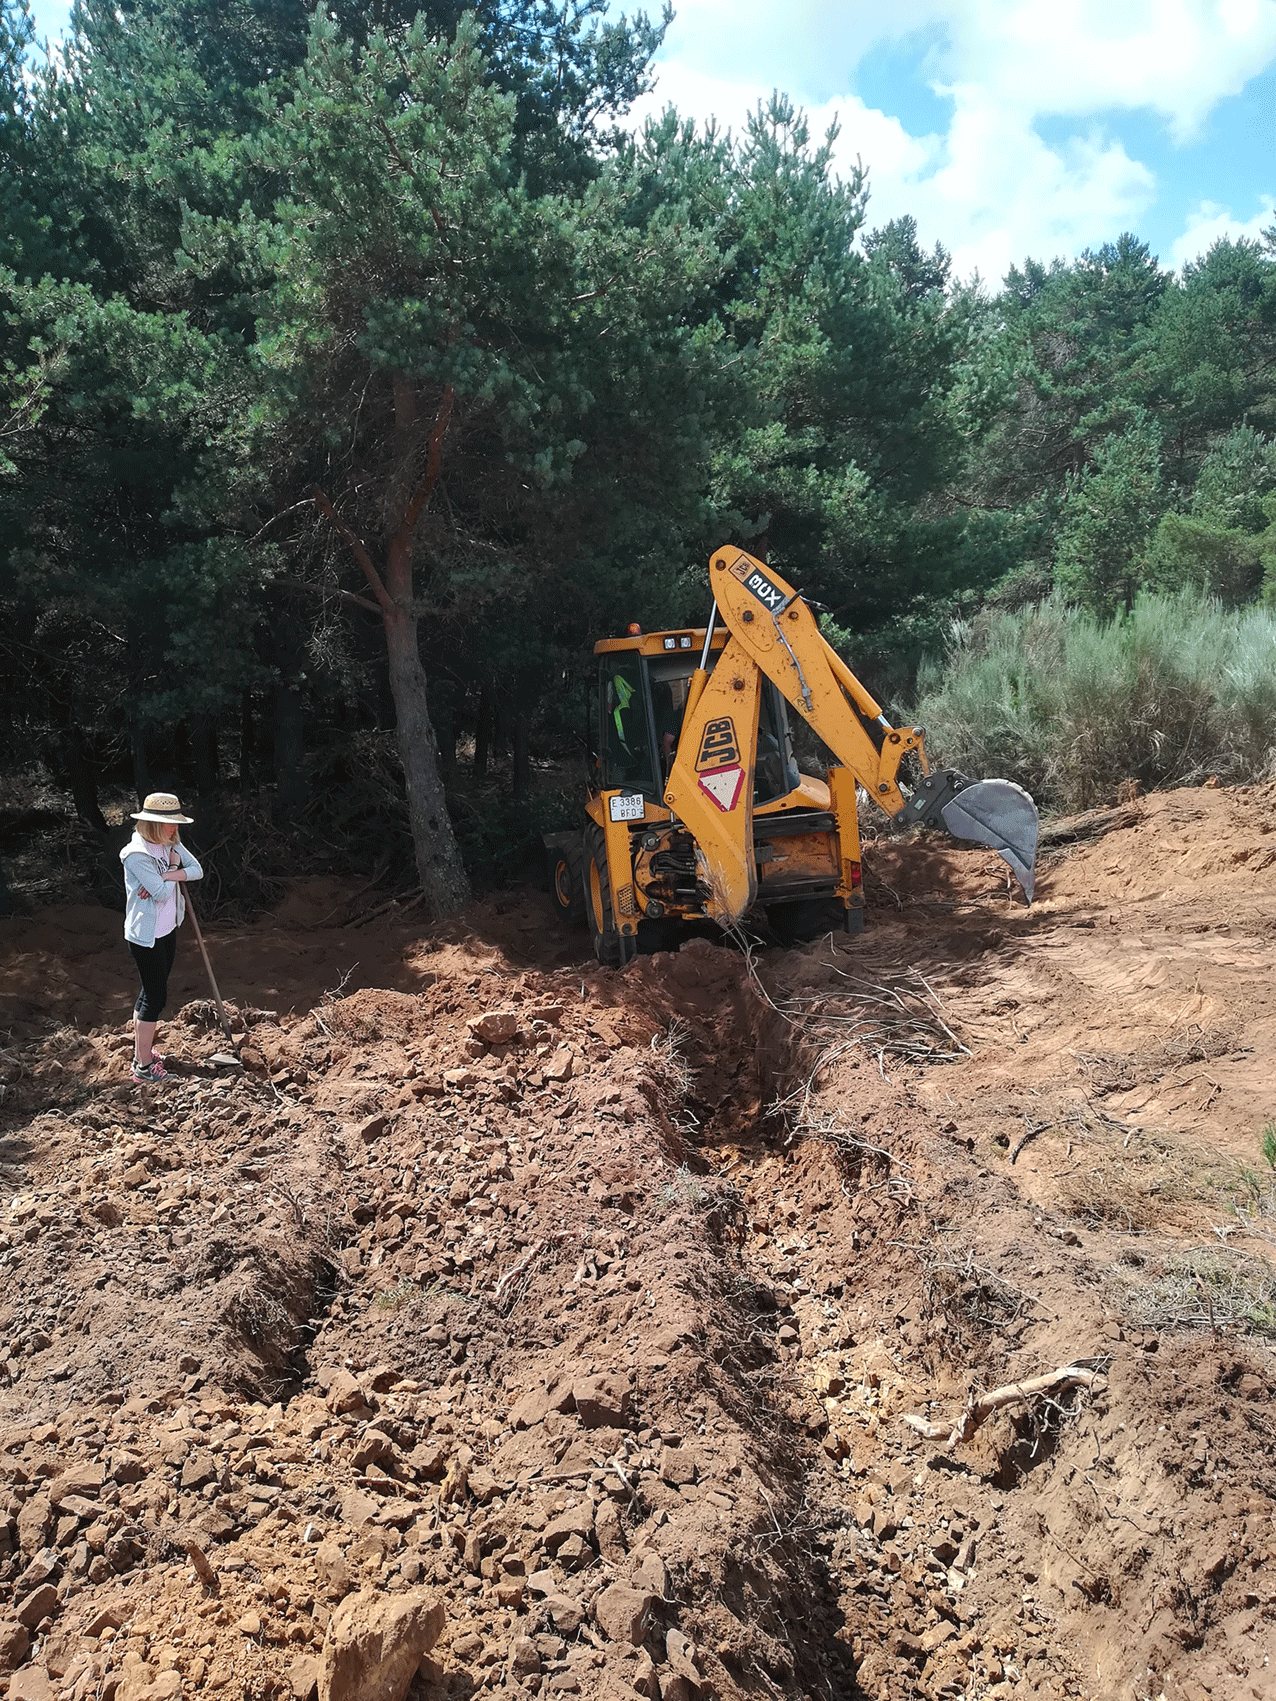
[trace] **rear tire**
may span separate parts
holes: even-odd
[[[585,911],[596,958],[601,965],[608,967],[621,967],[626,958],[625,942],[615,921],[607,864],[604,835],[598,827],[592,825],[585,836],[585,879],[588,883],[585,895]]]
[[[586,897],[583,843],[579,841],[549,851],[547,857],[551,896],[557,915],[565,927],[584,926],[586,919]]]

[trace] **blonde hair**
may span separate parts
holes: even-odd
[[[141,819],[135,822],[139,835],[148,842],[153,843],[174,844],[180,842],[180,830],[175,830],[173,839],[169,840],[164,836],[169,826],[174,824]]]

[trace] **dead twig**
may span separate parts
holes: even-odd
[[[1019,1154],[1030,1141],[1050,1127],[1055,1126],[1055,1121],[1047,1121],[1039,1123],[1033,1123],[1030,1119],[1025,1118],[1026,1125],[1025,1130],[1010,1150],[1008,1162],[1013,1166]]]
[[[531,1264],[547,1244],[544,1240],[538,1240],[528,1251],[523,1258],[500,1278],[494,1290],[493,1304],[499,1310],[505,1292],[509,1284],[528,1269]]]
[[[351,978],[360,964],[356,962],[342,974],[336,986],[325,990],[324,997],[324,1002],[335,1003],[347,996],[346,989]]]
[[[187,1555],[195,1571],[203,1583],[211,1589],[216,1589],[218,1585],[217,1574],[200,1547],[192,1541],[187,1540],[184,1544]]]
[[[424,894],[419,892],[416,896],[401,902],[398,897],[393,897],[377,907],[365,913],[347,924],[356,929],[361,928],[378,918],[397,908],[405,914],[424,901]]]
[[[291,1210],[297,1227],[303,1227],[305,1223],[305,1213],[301,1202],[288,1181],[276,1172],[271,1176],[270,1184],[275,1193],[286,1203]]]
[[[1008,1405],[1027,1402],[1036,1395],[1077,1386],[1093,1390],[1097,1382],[1103,1379],[1101,1371],[1081,1364],[1071,1364],[1024,1381],[1006,1385],[981,1396],[971,1395],[965,1407],[950,1424],[933,1422],[917,1414],[905,1414],[901,1421],[930,1440],[944,1440],[948,1447],[970,1440],[981,1425],[996,1411]]]

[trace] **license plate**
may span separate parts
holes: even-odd
[[[609,819],[613,822],[640,821],[644,819],[645,803],[643,795],[640,793],[616,795],[609,799]]]

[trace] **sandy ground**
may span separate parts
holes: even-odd
[[[995,857],[919,843],[870,845],[865,935],[752,957],[702,941],[607,974],[530,890],[476,907],[461,926],[435,933],[333,881],[300,881],[272,918],[208,938],[247,1067],[222,1071],[198,954],[184,938],[166,1039],[175,1078],[160,1091],[127,1082],[130,975],[116,914],[64,905],[0,927],[0,1324],[0,1667],[11,1698],[354,1695],[337,1657],[381,1603],[442,1602],[443,1632],[412,1683],[416,1696],[751,1697],[1265,1697],[1276,1694],[1272,1251],[1276,1090],[1276,787],[1173,792],[1054,830],[1031,910],[1011,894]]]

